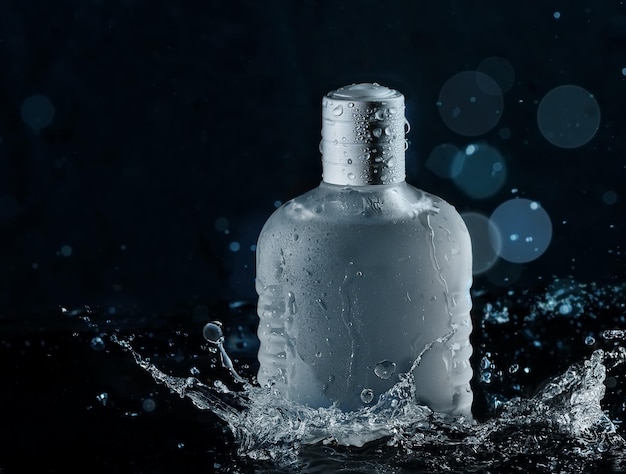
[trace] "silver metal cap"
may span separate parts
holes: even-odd
[[[362,83],[342,87],[327,94],[322,101],[322,140],[320,144],[320,150],[322,154],[323,181],[331,184],[360,186],[361,185],[389,184],[405,181],[405,156],[406,144],[405,135],[408,131],[408,123],[405,118],[404,96],[398,91],[373,83]]]

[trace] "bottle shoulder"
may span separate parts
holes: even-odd
[[[266,227],[276,224],[284,225],[291,222],[295,225],[308,222],[349,223],[366,225],[393,221],[408,220],[428,215],[431,222],[435,224],[439,221],[451,221],[462,224],[462,219],[454,207],[440,197],[417,188],[405,182],[388,185],[362,186],[339,186],[322,182],[319,186],[285,203],[274,211],[266,223]]]

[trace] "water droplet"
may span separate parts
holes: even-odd
[[[101,351],[105,348],[105,344],[103,340],[100,336],[96,336],[94,337],[93,337],[90,343],[90,347],[94,350],[97,351]]]
[[[565,302],[561,304],[559,308],[559,313],[562,315],[566,315],[571,313],[573,309],[572,306],[569,302]]]
[[[355,178],[355,177],[354,173],[350,172],[351,173],[347,173],[349,174],[347,175],[350,180],[351,178],[351,180]]]
[[[396,368],[396,364],[388,360],[383,360],[377,364],[374,368],[374,372],[379,378],[387,380],[392,377],[395,372]]]
[[[595,344],[596,340],[595,339],[592,335],[588,335],[585,339],[585,344],[590,346]]]
[[[209,342],[215,344],[222,344],[224,340],[223,332],[221,327],[221,323],[217,322],[211,322],[206,324],[203,328],[203,337]]]
[[[336,116],[341,116],[343,113],[343,106],[341,105],[337,105],[333,110],[333,115]]]
[[[354,103],[353,102],[349,102],[348,105],[349,108],[353,108],[354,107]]]
[[[384,110],[382,109],[377,109],[375,113],[375,118],[378,120],[383,120],[384,118]]]
[[[376,128],[372,131],[372,135],[377,138],[381,137],[382,133],[382,130],[380,128]]]
[[[96,398],[101,405],[105,406],[108,404],[109,396],[107,392],[102,392],[96,396]]]
[[[374,396],[374,393],[372,389],[366,388],[364,389],[363,389],[360,395],[360,397],[363,403],[369,403],[373,400]]]
[[[317,353],[316,351],[315,357],[320,358],[322,357],[322,352],[318,351]]]
[[[317,304],[322,310],[326,311],[327,309],[326,305],[322,299],[320,298],[318,298],[315,300]]]
[[[513,374],[517,372],[519,369],[519,365],[517,364],[513,364],[508,368],[509,373]]]
[[[610,329],[608,330],[604,330],[601,334],[602,337],[607,340],[622,339],[626,339],[626,330],[618,329]]]
[[[290,314],[293,315],[297,312],[295,296],[293,292],[289,292],[288,295],[287,307]]]

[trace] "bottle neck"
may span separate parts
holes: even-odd
[[[320,148],[322,155],[323,181],[330,184],[360,186],[398,183],[405,180],[405,158],[407,123],[404,113],[404,96],[398,92],[375,84],[361,84],[339,89],[326,95],[322,102],[322,137]]]

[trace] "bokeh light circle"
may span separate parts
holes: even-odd
[[[499,86],[502,92],[505,93],[511,89],[514,83],[515,77],[515,73],[513,67],[507,59],[501,57],[493,56],[494,57],[489,57],[483,60],[478,67],[477,70],[491,77]]]
[[[618,199],[618,195],[613,190],[609,190],[604,193],[603,194],[602,199],[604,203],[608,205],[612,205],[616,203]]]
[[[487,75],[479,71],[463,71],[449,78],[441,89],[438,102],[439,112],[444,123],[453,131],[464,136],[476,136],[486,133],[495,127],[501,118],[503,110],[503,101],[502,92],[496,81]]]
[[[29,126],[35,130],[38,131],[50,125],[55,115],[55,110],[53,105],[47,97],[42,95],[34,95],[25,99],[22,104],[20,109],[22,120]]]
[[[476,199],[481,199],[490,197],[497,193],[506,181],[507,173],[506,162],[499,152],[494,148],[484,143],[469,144],[465,149],[457,154],[452,166],[452,170],[458,170],[453,176],[454,183],[467,195]]]
[[[601,115],[600,108],[596,100],[592,94],[583,88],[575,85],[562,85],[551,90],[542,98],[537,111],[537,120],[539,128],[542,134],[549,142],[558,147],[570,149],[582,146],[589,142],[595,135],[599,127]]]
[[[458,154],[461,153],[455,145],[448,143],[443,143],[434,147],[425,163],[426,168],[441,178],[451,178],[461,170],[459,169],[452,169]]]
[[[473,267],[472,271],[475,276],[483,273],[490,269],[497,261],[501,248],[501,240],[499,232],[496,226],[492,223],[488,217],[482,214],[474,212],[467,212],[461,214],[470,234],[472,245]]]
[[[491,222],[495,225],[499,232],[501,240],[501,245],[499,255],[502,259],[515,263],[524,263],[532,261],[538,258],[547,250],[552,238],[552,225],[550,217],[538,202],[523,198],[516,198],[504,202],[495,209],[491,216]]]

